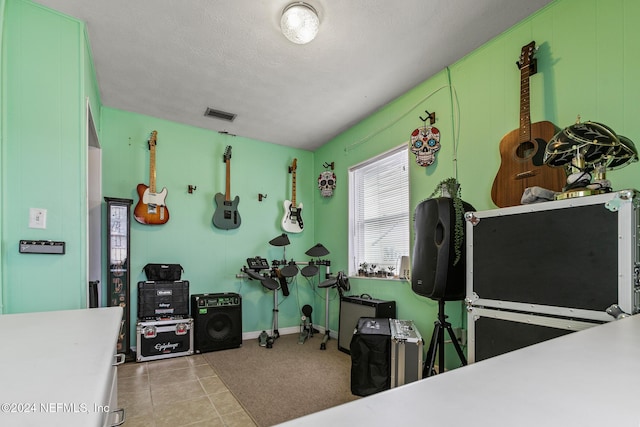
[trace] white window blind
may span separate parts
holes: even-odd
[[[350,195],[350,274],[356,274],[361,264],[366,262],[369,266],[376,265],[376,270],[385,270],[389,267],[397,268],[398,261],[402,255],[409,255],[409,226],[410,222],[409,205],[408,160],[408,147],[403,146],[349,169]]]

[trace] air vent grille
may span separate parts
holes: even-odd
[[[208,107],[206,110],[204,115],[208,117],[216,118],[228,121],[230,121],[230,122],[234,120],[236,116],[236,114],[231,113],[211,108]]]

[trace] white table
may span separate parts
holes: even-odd
[[[0,426],[98,426],[109,425],[121,416],[110,412],[116,410],[117,399],[116,346],[122,318],[122,308],[118,307],[0,315]]]
[[[409,426],[538,427],[597,426],[640,427],[640,314],[581,331],[482,361],[438,375],[287,422],[282,426],[387,426],[404,425]]]

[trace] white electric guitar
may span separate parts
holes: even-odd
[[[169,212],[166,206],[165,201],[167,194],[167,189],[163,188],[161,192],[156,193],[156,169],[155,165],[156,153],[156,145],[157,131],[153,131],[148,142],[150,153],[150,186],[141,183],[137,185],[137,192],[140,199],[134,209],[134,217],[138,223],[149,225],[154,225],[165,224],[169,219]]]
[[[303,222],[301,214],[303,206],[302,202],[296,206],[296,179],[297,159],[294,158],[291,166],[289,167],[289,171],[292,175],[292,197],[291,201],[285,199],[284,206],[284,215],[282,221],[282,227],[284,231],[292,233],[300,233],[303,229]]]

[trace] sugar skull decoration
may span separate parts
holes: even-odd
[[[430,126],[425,126],[414,130],[411,135],[411,150],[416,156],[416,161],[418,165],[425,167],[434,163],[435,159],[435,154],[440,150],[440,132],[436,127]]]
[[[333,195],[333,191],[336,187],[336,177],[333,171],[324,171],[319,175],[318,180],[318,187],[323,197],[330,197]]]

